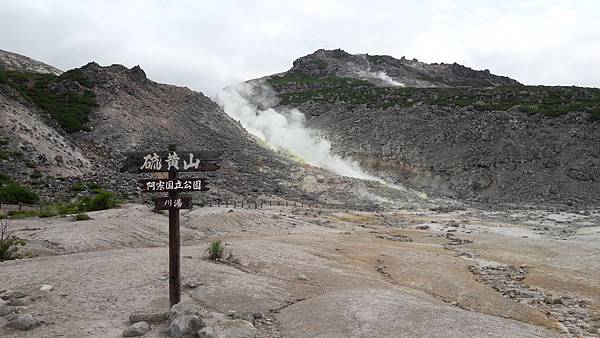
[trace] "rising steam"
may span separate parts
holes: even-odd
[[[385,184],[384,180],[365,173],[355,161],[344,159],[332,153],[331,148],[331,143],[327,140],[316,136],[313,130],[305,127],[305,117],[303,113],[296,109],[284,112],[271,108],[261,109],[249,102],[247,98],[257,98],[254,91],[254,87],[248,84],[241,84],[234,87],[228,87],[217,95],[217,101],[227,114],[234,119],[239,121],[247,131],[265,142],[276,150],[290,153],[307,163],[315,166],[327,169],[339,175],[368,180],[374,180]]]
[[[376,72],[366,71],[362,70],[364,71],[357,71],[357,75],[362,78],[367,79],[374,79],[382,81],[385,84],[390,86],[399,87],[404,87],[405,85],[395,80],[386,73],[382,71]]]

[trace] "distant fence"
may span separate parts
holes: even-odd
[[[335,205],[331,205],[309,201],[310,202],[298,201],[276,200],[261,200],[259,201],[221,201],[200,203],[199,206],[204,207],[223,207],[237,209],[262,209],[268,207],[289,207],[302,208],[325,209],[349,209],[369,211],[374,211],[377,207],[368,207]]]
[[[229,207],[235,209],[262,209],[266,207],[285,207],[302,208],[325,209],[348,210],[371,212],[384,210],[381,207],[373,205],[364,206],[350,205],[325,204],[312,201],[266,200],[261,200],[259,201],[214,201],[196,204],[201,207]],[[571,212],[575,213],[600,211],[600,205],[581,205],[577,206],[555,205],[537,205],[515,204],[496,204],[484,205],[476,203],[469,203],[473,207],[495,211],[535,211],[560,212]],[[48,203],[45,207],[43,204],[36,205],[21,203],[17,204],[5,203],[0,203],[0,211],[22,211],[43,210],[53,205]]]
[[[42,205],[36,205],[20,203],[16,204],[4,203],[0,202],[0,210],[11,211],[19,211],[38,210],[42,210]]]
[[[279,200],[264,200],[262,201],[234,201],[212,202],[200,203],[199,206],[204,207],[230,207],[236,209],[261,209],[265,207],[285,207],[324,209],[349,210],[370,212],[381,211],[385,209],[377,205],[359,206],[361,205],[348,205],[326,204],[314,202],[303,202]],[[499,211],[537,211],[582,213],[580,212],[596,212],[600,211],[600,205],[583,205],[575,206],[553,205],[498,204],[486,205],[482,205],[475,203],[470,203],[471,207],[480,208],[484,210]]]

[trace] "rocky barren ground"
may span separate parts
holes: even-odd
[[[458,211],[401,210],[373,213],[336,209],[270,207],[262,210],[247,210],[213,207],[182,212],[182,266],[184,302],[196,308],[205,325],[214,331],[241,330],[262,337],[599,337],[600,317],[600,213],[551,213],[544,211],[514,211],[492,212],[469,208]],[[11,220],[17,235],[28,240],[23,250],[31,258],[0,263],[0,286],[3,311],[13,313],[0,319],[0,335],[10,337],[119,337],[129,325],[129,316],[154,314],[160,318],[152,324],[148,337],[165,337],[168,324],[165,320],[168,307],[167,217],[143,205],[130,204],[118,209],[89,213],[93,220],[76,222],[68,218]],[[226,242],[225,259],[220,262],[206,260],[206,246],[214,238]],[[40,325],[27,332],[11,328],[10,320],[28,314]],[[22,291],[23,297],[15,299],[13,291]]]
[[[65,72],[13,53],[0,51],[0,170],[5,176],[41,194],[44,199],[60,201],[82,197],[91,191],[76,192],[72,187],[94,185],[129,195],[129,201],[141,202],[134,176],[118,170],[127,150],[164,149],[174,138],[182,149],[208,148],[225,151],[221,171],[210,174],[211,191],[195,198],[200,203],[287,201],[317,202],[322,208],[270,207],[254,210],[225,207],[199,207],[181,213],[183,304],[168,310],[167,217],[142,204],[126,204],[119,208],[89,213],[91,220],[75,221],[70,217],[10,219],[10,228],[27,243],[20,251],[27,258],[0,263],[0,337],[56,337],[183,336],[186,328],[203,337],[600,337],[600,244],[598,122],[600,91],[595,88],[522,86],[515,80],[455,64],[428,64],[413,60],[321,50],[297,60],[290,71],[254,81],[269,85],[275,109],[299,108],[307,115],[307,125],[330,138],[335,153],[354,158],[373,174],[381,174],[403,187],[348,178],[293,160],[264,146],[204,94],[180,87],[152,82],[140,67],[89,65]],[[217,262],[206,259],[208,243],[217,238],[226,243],[225,258]]]

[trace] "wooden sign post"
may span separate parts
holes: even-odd
[[[155,210],[169,210],[169,293],[171,306],[178,303],[181,299],[180,278],[180,240],[179,209],[192,209],[192,197],[179,197],[179,192],[208,191],[206,178],[191,179],[178,177],[178,172],[214,171],[219,169],[220,157],[222,153],[217,151],[177,151],[175,145],[171,145],[168,152],[140,152],[128,153],[126,161],[123,169],[130,172],[140,173],[145,172],[168,172],[168,179],[143,179],[138,181],[143,192],[168,192],[168,197],[155,198]]]

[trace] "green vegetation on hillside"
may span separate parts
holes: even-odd
[[[8,219],[3,219],[5,220],[0,220],[0,262],[9,260],[13,260],[19,258],[18,251],[20,247],[25,245],[25,241],[22,240],[11,234],[10,232]]]
[[[275,76],[266,81],[279,93],[280,103],[284,105],[295,105],[307,102],[319,102],[364,105],[374,108],[405,107],[411,107],[418,104],[451,107],[469,107],[479,110],[505,110],[516,108],[523,112],[534,113],[541,113],[547,116],[553,117],[574,111],[590,113],[593,119],[600,119],[600,89],[594,88],[569,87],[530,86],[468,87],[437,88],[389,87],[380,87],[366,81],[334,76],[318,77],[292,72],[282,76]]]
[[[6,71],[0,70],[0,84],[9,85],[19,92],[23,97],[29,100],[41,109],[50,114],[66,132],[72,133],[78,131],[87,129],[88,115],[96,104],[95,93],[90,89],[91,85],[79,69],[74,69],[57,76],[50,74],[43,74],[27,72],[11,71]],[[70,82],[64,80],[70,80],[75,81],[84,87],[82,91],[72,90],[63,91],[57,90],[53,91],[51,88],[54,83],[58,86],[61,81]]]
[[[43,205],[43,210],[10,211],[8,214],[9,218],[45,217],[50,217],[62,215],[86,213],[87,212],[111,209],[118,206],[122,202],[114,193],[99,189],[98,189],[94,195],[84,197],[74,202],[60,203],[56,203],[48,205]]]
[[[37,194],[18,184],[13,182],[11,182],[0,188],[0,201],[4,203],[16,203],[34,204],[39,200],[39,196]]]
[[[13,181],[7,176],[1,173],[0,174],[0,203],[12,203],[19,204],[17,203],[34,204],[39,200],[39,196],[34,192],[33,192]]]

